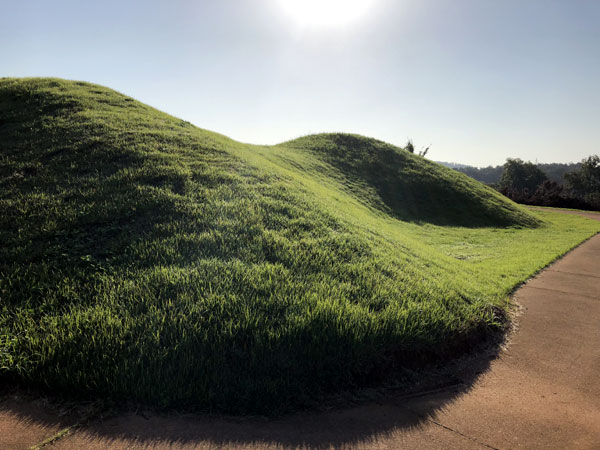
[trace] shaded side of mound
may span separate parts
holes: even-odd
[[[503,227],[516,226],[529,227],[539,225],[539,221],[524,209],[510,201],[496,191],[457,172],[402,149],[378,140],[357,135],[335,133],[306,136],[280,145],[291,150],[308,151],[331,166],[347,179],[347,188],[362,201],[378,208],[401,220],[421,223],[473,227]]]

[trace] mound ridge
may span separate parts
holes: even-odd
[[[497,311],[514,285],[591,233],[589,226],[571,225],[568,232],[539,219],[473,181],[383,143],[352,135],[317,135],[270,147],[250,146],[198,128],[109,89],[88,83],[44,78],[16,79],[0,79],[0,278],[0,376],[71,395],[127,399],[167,407],[188,407],[237,413],[281,411],[309,404],[326,394],[378,383],[426,363],[444,360],[469,348],[465,345],[503,329]],[[465,228],[439,227],[436,223],[494,227],[493,249],[487,247],[487,228],[473,229],[476,247],[465,246]],[[516,240],[535,253],[535,258],[510,249]],[[550,245],[540,245],[536,229],[555,238]],[[444,206],[439,196],[447,194],[465,204]],[[410,182],[427,178],[426,189],[409,186]],[[418,207],[436,196],[426,211]],[[488,263],[491,254],[503,263]]]

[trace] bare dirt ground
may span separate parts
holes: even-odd
[[[518,328],[511,337],[510,344],[493,360],[483,357],[460,369],[448,383],[449,387],[410,396],[394,394],[355,406],[310,413],[302,413],[277,419],[246,418],[242,419],[192,415],[162,415],[149,412],[141,412],[107,416],[82,409],[60,410],[41,399],[33,400],[14,393],[4,396],[0,402],[0,450],[38,448],[71,450],[76,449],[163,449],[176,450],[224,448],[249,449],[311,448],[408,449],[600,449],[600,241],[600,235],[596,235],[521,287],[514,295],[522,313],[517,320]],[[589,213],[590,217],[600,220],[600,215]]]

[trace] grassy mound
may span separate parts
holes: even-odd
[[[0,79],[0,375],[72,394],[127,398],[164,406],[190,406],[232,412],[264,412],[299,406],[332,392],[375,383],[400,370],[465,351],[465,343],[501,328],[500,311],[511,289],[550,261],[598,230],[597,222],[545,213],[535,216],[465,176],[378,141],[351,135],[317,135],[270,147],[241,144],[155,110],[128,97],[97,85],[53,79]]]
[[[454,171],[381,141],[357,135],[339,134],[324,134],[300,138],[283,144],[288,148],[308,152],[337,170],[352,194],[391,215],[404,221],[423,222],[471,227],[492,226],[534,226],[538,223],[536,219],[506,200],[504,196],[492,189],[470,181]]]

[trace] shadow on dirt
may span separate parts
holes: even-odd
[[[444,367],[423,372],[410,389],[367,390],[355,395],[333,399],[318,410],[306,411],[275,418],[222,416],[138,410],[118,411],[107,409],[102,410],[88,404],[68,405],[33,397],[20,391],[4,393],[0,402],[0,417],[8,417],[20,426],[32,426],[59,429],[72,427],[71,434],[61,439],[58,448],[109,448],[113,445],[128,448],[232,448],[236,447],[255,448],[312,448],[321,449],[357,447],[374,445],[396,433],[420,429],[457,398],[469,392],[478,378],[489,369],[491,363],[498,355],[502,345],[500,341],[478,352],[461,358]]]

